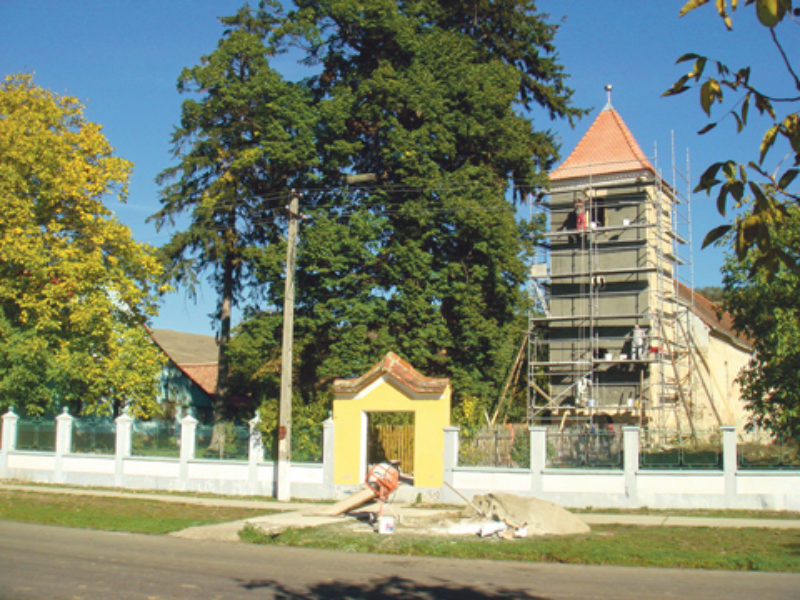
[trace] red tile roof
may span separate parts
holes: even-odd
[[[601,111],[586,133],[568,157],[549,177],[553,181],[644,170],[655,173],[654,169],[620,116],[613,108],[607,108]]]
[[[693,313],[713,330],[723,335],[732,341],[748,349],[752,348],[752,342],[737,332],[734,327],[732,316],[718,305],[703,296],[682,283],[678,282],[678,295],[682,301],[693,306]]]
[[[217,392],[218,374],[218,362],[198,362],[196,358],[210,356],[210,342],[216,343],[212,337],[193,334],[186,334],[169,330],[147,329],[151,338],[173,364],[208,395],[212,396]],[[190,348],[195,348],[197,352],[191,353]]]
[[[333,391],[337,394],[357,394],[379,378],[385,375],[391,377],[397,383],[415,394],[424,395],[435,395],[439,396],[445,391],[449,384],[449,378],[432,378],[424,376],[393,352],[388,352],[383,359],[358,378],[346,379],[336,379],[333,383]]]
[[[212,396],[217,392],[218,372],[218,362],[213,363],[193,364],[175,364],[182,371],[195,383],[205,391],[208,395]]]

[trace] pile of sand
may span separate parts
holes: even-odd
[[[516,530],[525,528],[528,535],[560,535],[585,534],[590,532],[590,528],[583,520],[556,504],[536,498],[520,496],[508,493],[499,492],[473,496],[472,507],[467,507],[462,514],[465,518],[470,520],[481,519],[504,523]]]

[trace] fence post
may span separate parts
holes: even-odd
[[[9,407],[8,412],[2,416],[2,445],[0,445],[0,477],[4,478],[8,476],[8,454],[16,449],[17,426],[19,418],[13,411],[13,407]]]
[[[65,480],[65,476],[63,472],[63,456],[71,452],[71,447],[74,417],[69,414],[67,407],[64,407],[62,413],[56,417],[55,452],[55,464],[54,481],[62,484]]]
[[[639,439],[640,431],[638,426],[623,426],[623,460],[625,483],[625,490],[629,508],[638,506],[637,473],[639,469],[639,452],[640,444]]]
[[[531,426],[529,429],[530,443],[530,491],[532,496],[537,497],[541,497],[543,493],[543,476],[546,465],[546,434],[547,430],[546,426]]]
[[[443,483],[448,483],[454,486],[454,470],[458,463],[459,435],[460,427],[456,426],[449,426],[444,428],[443,472]],[[443,486],[441,493],[441,500],[445,502],[452,502],[461,503],[458,497],[448,486]]]
[[[124,412],[115,419],[116,430],[115,441],[115,485],[118,487],[123,487],[124,476],[123,471],[123,460],[131,456],[132,428],[133,419],[125,412]]]
[[[735,426],[722,426],[722,457],[724,478],[725,496],[726,508],[734,508],[736,504],[736,476],[738,468],[737,455],[737,434]]]
[[[16,449],[17,430],[17,426],[19,418],[13,410],[13,407],[9,407],[8,412],[2,416],[2,444],[0,450],[7,453]]]
[[[248,423],[249,428],[248,463],[248,482],[250,493],[256,495],[261,493],[258,478],[258,466],[263,460],[264,451],[262,434],[259,428],[261,421],[257,413]]]
[[[335,498],[334,470],[335,458],[334,446],[335,432],[335,427],[333,419],[329,416],[323,423],[323,446],[322,450],[323,468],[323,493],[327,499],[331,499]]]
[[[187,489],[188,479],[188,462],[194,458],[195,453],[196,433],[197,419],[189,413],[180,420],[181,427],[180,448],[180,466],[179,485],[182,490]]]

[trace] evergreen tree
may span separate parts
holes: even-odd
[[[265,34],[275,22],[266,10],[253,12],[246,4],[235,16],[220,19],[228,27],[214,52],[202,58],[200,65],[182,70],[177,89],[193,96],[183,102],[181,122],[171,138],[178,164],[160,173],[159,182],[164,184],[161,209],[151,217],[159,228],[175,224],[175,217],[188,212],[189,224],[185,229],[175,232],[162,250],[168,262],[169,278],[192,289],[199,273],[207,271],[218,295],[217,320],[219,349],[217,402],[214,411],[215,420],[222,418],[228,391],[228,364],[227,347],[230,336],[232,306],[260,290],[256,276],[256,266],[269,258],[280,262],[281,233],[286,221],[285,208],[292,183],[317,162],[313,141],[314,114],[309,105],[309,95],[303,87],[284,80],[268,63],[277,50],[264,42]],[[270,3],[271,10],[277,10],[278,3]],[[272,270],[282,270],[274,263]]]
[[[301,0],[276,33],[296,36],[306,44],[307,60],[321,71],[308,82],[317,99],[320,118],[316,133],[325,191],[306,193],[303,210],[313,217],[303,227],[299,252],[297,316],[301,384],[309,395],[328,377],[360,374],[389,349],[397,351],[425,374],[451,376],[456,393],[496,398],[522,334],[514,317],[525,308],[521,287],[525,277],[523,236],[509,191],[535,191],[546,183],[546,172],[556,157],[556,144],[548,132],[536,131],[520,107],[542,107],[553,117],[573,118],[581,113],[570,106],[570,93],[551,46],[555,27],[546,23],[531,1],[451,2],[377,0],[369,3]],[[332,190],[342,172],[375,174],[374,185]],[[281,290],[273,276],[273,304],[279,305]]]

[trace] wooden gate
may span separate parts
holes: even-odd
[[[399,460],[402,473],[413,475],[414,461],[414,424],[402,424],[400,425],[371,425],[369,432],[368,462],[372,464],[384,461]]]

